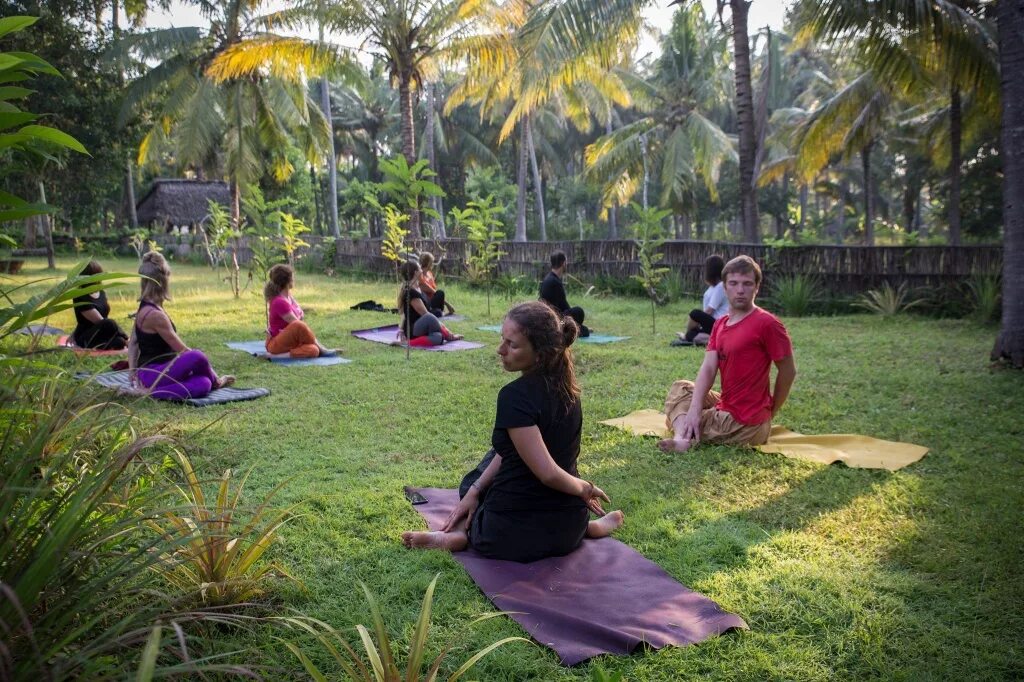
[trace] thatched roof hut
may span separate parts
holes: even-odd
[[[229,209],[231,202],[230,189],[228,183],[221,181],[207,181],[176,179],[156,179],[148,193],[137,204],[137,217],[140,225],[162,226],[166,231],[175,226],[189,226],[194,228],[201,224],[208,214],[208,200],[212,199]]]

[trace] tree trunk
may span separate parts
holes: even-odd
[[[608,211],[609,221],[609,230],[608,235],[609,239],[619,239],[618,220],[618,203],[614,202]],[[611,135],[613,129],[611,112],[609,109],[609,114],[605,128],[606,135]]]
[[[902,209],[905,232],[909,235],[915,233],[917,229],[917,225],[915,220],[916,214],[916,206],[920,197],[920,185],[916,172],[908,165],[905,176],[906,180],[903,193],[902,202]]]
[[[1006,359],[1015,367],[1024,369],[1024,43],[1020,38],[1024,33],[1024,0],[1001,0],[996,5],[1000,59],[1001,101],[1002,111],[1001,154],[1003,166],[1003,216],[1004,228],[1002,288],[1002,313],[1001,328],[991,353],[992,360]]]
[[[806,215],[808,208],[808,196],[809,190],[808,185],[806,183],[801,184],[799,197],[800,207],[800,214],[798,226],[799,230],[803,230],[806,224]]]
[[[401,119],[400,124],[400,130],[402,141],[402,152],[409,166],[414,165],[416,161],[415,142],[411,75],[407,73],[401,73],[399,79],[399,92]],[[416,239],[421,238],[420,219],[420,213],[417,207],[409,207],[409,213],[410,219],[408,224],[411,238]]]
[[[54,270],[56,266],[55,264],[54,249],[52,235],[52,214],[39,214],[39,218],[41,222],[46,243],[48,266],[48,270]],[[44,185],[41,180],[38,184],[39,188],[40,202],[45,205],[47,202]]]
[[[834,226],[834,233],[836,244],[842,244],[844,240],[845,224],[845,214],[847,190],[847,186],[844,180],[839,187],[839,196],[836,203],[836,212]]]
[[[540,235],[540,240],[547,242],[547,237],[545,210],[543,192],[542,178],[539,169],[535,147],[532,132],[532,122],[528,115],[524,120],[529,148],[531,168],[533,176],[535,193],[537,205]]]
[[[950,133],[951,155],[949,170],[949,181],[950,185],[948,203],[949,243],[958,246],[961,242],[961,208],[960,204],[961,188],[961,147],[962,135],[961,94],[959,89],[954,85],[951,90],[950,117]]]
[[[517,202],[516,227],[514,241],[523,242],[527,241],[526,226],[526,181],[528,154],[527,126],[525,119],[520,122],[519,159],[517,174]]]
[[[862,160],[864,203],[864,242],[866,246],[874,246],[873,205],[870,159],[873,143],[869,143],[861,151]]]
[[[430,83],[427,87],[427,113],[425,129],[425,142],[429,167],[437,174],[435,135],[436,113],[434,97],[435,93],[435,83]],[[443,208],[441,197],[433,196],[430,199],[431,206],[438,216],[433,223],[433,234],[436,239],[446,239]]]
[[[128,209],[129,225],[132,230],[138,229],[138,222],[134,189],[133,168],[133,163],[130,156],[126,163],[126,174],[125,181]]]
[[[334,134],[332,113],[329,92],[329,80],[325,77],[320,80],[321,107],[330,127],[330,132],[327,150],[327,159],[328,179],[326,191],[327,196],[324,202],[331,234],[337,239],[341,236],[338,213],[338,191],[336,151],[334,141]],[[323,31],[321,27],[321,35]]]
[[[648,162],[647,135],[644,133],[639,136],[641,148],[641,155],[643,168],[642,187],[642,208],[648,209],[648,194],[649,172]]]
[[[782,180],[782,186],[781,191],[784,198],[783,211],[775,215],[776,238],[781,240],[785,238],[785,234],[788,227],[788,199],[789,179],[788,174],[784,174]]]
[[[730,0],[732,18],[735,68],[736,106],[739,147],[739,179],[741,199],[741,218],[744,238],[751,243],[760,243],[759,221],[756,190],[754,182],[754,168],[757,150],[753,100],[753,91],[749,50],[749,42],[747,22],[751,0]]]

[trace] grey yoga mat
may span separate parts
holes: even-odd
[[[247,389],[232,386],[211,391],[208,395],[202,398],[192,398],[182,401],[187,405],[199,407],[231,402],[251,400],[270,395],[270,389],[264,388],[251,388]],[[84,380],[91,380],[102,386],[126,393],[130,387],[129,370],[112,372],[103,372],[96,374],[82,373],[76,374],[77,378]]]
[[[618,540],[610,538],[586,539],[572,554],[526,563],[486,559],[471,549],[453,554],[496,607],[506,612],[538,642],[554,650],[564,665],[571,666],[601,654],[627,655],[643,644],[655,648],[692,645],[735,628],[748,628],[742,617],[725,611],[708,598],[685,587],[658,566]],[[440,528],[458,501],[458,491],[449,489],[416,488],[428,501],[415,507],[433,530]]]
[[[248,353],[258,358],[268,360],[276,364],[289,365],[305,365],[326,366],[351,363],[351,360],[337,356],[310,358],[291,358],[287,353],[274,355],[267,352],[263,341],[227,342],[226,345],[230,348]]]

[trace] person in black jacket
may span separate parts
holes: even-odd
[[[73,342],[77,347],[105,350],[121,350],[127,347],[128,336],[113,319],[109,319],[110,307],[104,291],[101,289],[91,294],[87,294],[73,299],[76,327],[72,335]],[[91,276],[104,272],[102,267],[97,261],[91,260],[81,272],[80,276]]]
[[[565,288],[562,281],[567,265],[566,255],[563,251],[559,250],[552,253],[550,258],[551,270],[542,281],[540,285],[539,298],[561,314],[569,316],[576,322],[579,329],[579,337],[584,338],[590,336],[590,329],[584,325],[585,314],[582,308],[577,306],[570,307],[566,297]]]

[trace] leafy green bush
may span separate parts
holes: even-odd
[[[855,306],[884,317],[889,317],[904,313],[909,310],[923,304],[923,299],[908,300],[908,293],[906,283],[902,283],[895,289],[886,281],[880,289],[869,290],[855,301]]]
[[[967,284],[970,300],[973,306],[971,316],[977,321],[983,324],[993,323],[999,320],[1001,312],[1001,278],[997,273],[988,275],[977,275],[971,278]]]
[[[816,277],[798,274],[776,278],[772,283],[771,292],[771,299],[783,314],[799,317],[808,315],[822,298],[820,284]]]

